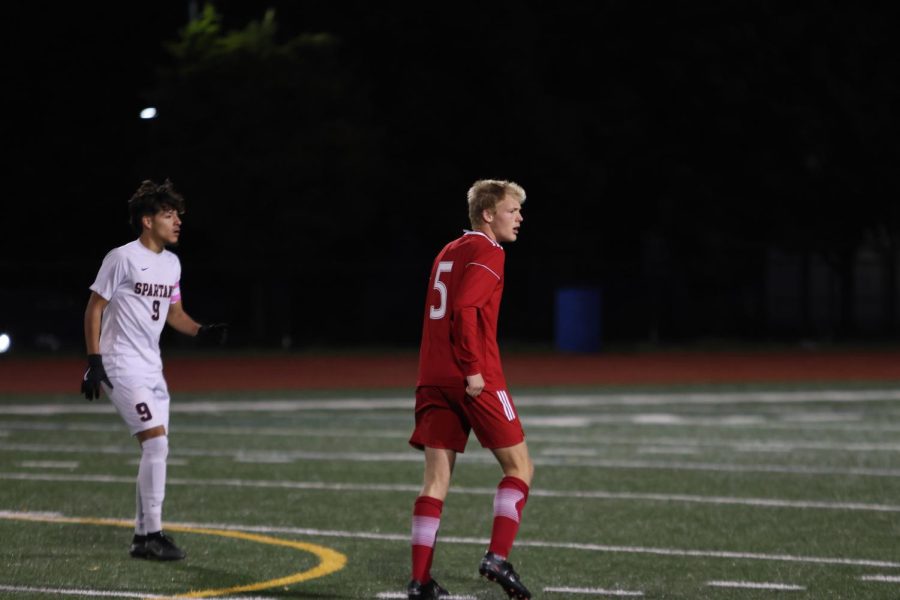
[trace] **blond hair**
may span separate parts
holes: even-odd
[[[469,217],[471,225],[475,230],[485,223],[482,215],[484,210],[494,210],[497,204],[508,196],[524,203],[526,196],[524,189],[519,185],[511,181],[485,179],[476,181],[468,191],[467,196]]]

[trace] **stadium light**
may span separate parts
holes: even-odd
[[[11,343],[11,339],[9,335],[5,333],[0,334],[0,353],[4,353],[8,351],[10,347]]]
[[[143,109],[140,113],[140,118],[146,120],[154,119],[157,115],[157,111],[155,107],[148,107]]]

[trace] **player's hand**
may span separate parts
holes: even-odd
[[[81,391],[89,401],[100,397],[100,386],[101,382],[106,384],[112,390],[113,386],[109,380],[102,362],[102,358],[100,354],[88,354],[88,367],[83,377],[81,387]]]
[[[225,323],[212,323],[210,324],[202,324],[197,333],[197,337],[206,337],[215,338],[220,345],[225,343],[227,339],[229,324]]]
[[[477,398],[478,395],[480,395],[484,388],[485,384],[483,377],[480,373],[468,376],[466,376],[466,380],[467,384],[466,389],[466,394],[473,398]]]

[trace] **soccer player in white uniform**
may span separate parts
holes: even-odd
[[[162,508],[165,492],[168,447],[169,395],[162,370],[159,340],[165,322],[181,333],[192,336],[214,332],[223,335],[228,330],[225,324],[200,325],[183,310],[179,284],[181,269],[178,257],[164,247],[178,243],[185,201],[168,180],[161,185],[145,180],[129,201],[130,223],[140,235],[138,239],[114,249],[106,255],[93,284],[84,319],[88,364],[81,388],[88,400],[99,398],[101,385],[133,435],[141,445],[141,456],[137,479],[135,532],[130,549],[131,557],[178,561],[186,555],[162,529]]]

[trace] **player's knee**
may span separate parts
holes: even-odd
[[[513,460],[509,467],[504,469],[504,474],[508,476],[512,476],[522,480],[527,484],[530,485],[534,474],[534,464],[530,457],[526,454]]]
[[[163,436],[159,436],[143,441],[141,446],[143,455],[152,462],[162,461],[163,462],[167,460],[169,446],[168,445],[168,437],[164,435]]]
[[[450,484],[450,479],[449,472],[442,472],[425,473],[426,475],[421,494],[443,500],[448,495]]]
[[[526,459],[525,471],[528,477],[527,481],[530,483],[533,479],[535,470],[535,465],[529,455]]]
[[[534,475],[534,464],[530,457],[526,456],[523,461],[519,464],[518,472],[519,470],[519,478],[526,482],[526,484],[530,485]]]

